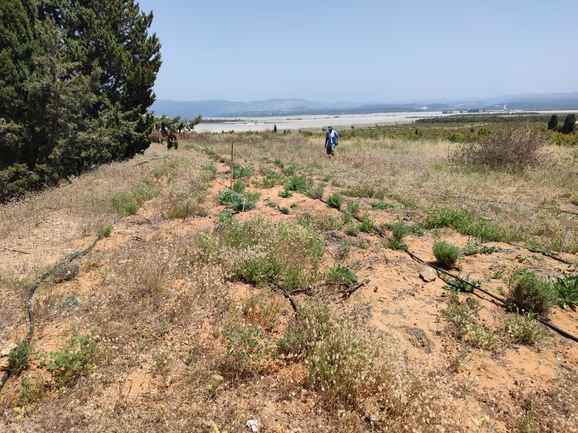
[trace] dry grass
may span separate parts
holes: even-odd
[[[155,144],[143,159],[150,162],[137,166],[139,160],[106,166],[40,196],[0,208],[0,234],[12,239],[25,236],[44,221],[57,222],[59,213],[70,215],[75,222],[53,237],[55,245],[96,233],[99,228],[117,222],[112,234],[80,261],[73,277],[55,279],[41,284],[34,303],[38,324],[35,349],[47,353],[61,345],[77,330],[95,340],[101,352],[94,361],[98,368],[69,388],[56,389],[38,359],[28,374],[12,378],[0,397],[0,410],[25,406],[25,416],[18,422],[12,412],[6,419],[10,429],[32,430],[37,423],[42,431],[211,431],[213,422],[220,431],[244,431],[247,419],[258,418],[264,432],[301,431],[332,432],[372,431],[364,417],[371,416],[386,431],[471,431],[470,415],[482,411],[474,404],[467,406],[469,384],[452,373],[447,360],[420,362],[403,351],[392,336],[368,328],[371,307],[353,302],[335,303],[329,297],[300,295],[297,316],[279,290],[267,283],[271,277],[292,288],[307,290],[323,279],[323,270],[338,265],[315,231],[321,224],[338,231],[345,221],[329,213],[272,223],[261,217],[243,215],[237,223],[217,221],[216,196],[229,181],[223,165],[217,174],[205,169],[211,156],[227,155],[234,140],[238,162],[258,173],[270,170],[281,173],[281,165],[326,186],[325,195],[359,190],[359,213],[376,220],[384,215],[368,205],[385,192],[383,200],[393,203],[401,215],[413,208],[418,216],[441,204],[487,214],[487,203],[500,201],[503,209],[498,225],[514,219],[532,234],[528,239],[545,246],[560,233],[554,222],[560,214],[559,205],[570,201],[567,191],[578,191],[570,149],[556,149],[558,163],[517,173],[471,171],[448,164],[447,154],[452,145],[446,142],[403,142],[389,139],[341,142],[335,159],[327,160],[321,139],[307,139],[297,133],[283,136],[271,134],[221,135],[200,134],[171,154]],[[16,340],[24,330],[24,315],[17,309],[25,295],[19,278],[32,279],[46,263],[1,279],[2,294],[12,299],[1,338]],[[151,195],[139,194],[137,215],[120,215],[112,197],[122,193],[129,197],[144,184]],[[576,404],[575,376],[551,389],[565,391],[557,401],[561,412]],[[246,178],[249,189],[262,185],[262,178]],[[570,250],[578,245],[573,233],[566,243]],[[568,427],[573,419],[568,414],[560,426]],[[517,421],[510,417],[503,421],[512,425]]]

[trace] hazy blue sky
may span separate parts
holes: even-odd
[[[223,99],[243,102],[276,98],[300,98],[330,102],[343,101],[401,102],[426,99],[486,97],[523,93],[578,92],[578,0],[332,0],[161,0],[139,0],[141,10],[155,12],[152,30],[160,38],[163,63],[154,88],[158,99],[189,100]]]

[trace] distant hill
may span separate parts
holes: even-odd
[[[273,99],[260,101],[240,102],[221,100],[189,101],[159,100],[153,104],[152,109],[157,115],[165,114],[170,117],[180,116],[184,118],[193,118],[200,114],[207,117],[265,116],[319,114],[358,114],[382,112],[412,112],[435,111],[465,111],[473,109],[488,110],[503,110],[505,105],[510,110],[578,110],[578,92],[568,93],[532,94],[509,95],[486,99],[431,101],[419,101],[404,103],[365,103],[343,102],[332,103],[306,100],[297,98],[289,99]]]

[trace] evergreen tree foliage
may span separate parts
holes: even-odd
[[[99,164],[130,157],[145,150],[150,144],[149,135],[155,120],[147,111],[154,100],[153,85],[160,66],[160,45],[156,35],[149,36],[148,32],[153,16],[140,12],[138,4],[131,0],[1,0],[0,12],[0,201],[4,201],[30,190],[38,189]]]
[[[548,123],[548,130],[556,130],[558,125],[558,118],[557,114],[553,114]]]
[[[561,132],[565,134],[569,134],[573,132],[576,128],[576,117],[574,113],[571,113],[566,116],[564,123],[560,131]]]

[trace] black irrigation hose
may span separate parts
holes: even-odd
[[[27,302],[27,308],[29,319],[29,327],[28,332],[25,338],[21,343],[21,346],[26,346],[30,344],[33,334],[35,326],[35,318],[32,306],[32,299],[36,290],[43,281],[54,272],[54,270],[61,266],[71,262],[77,258],[84,256],[93,249],[98,242],[102,239],[103,235],[98,235],[92,244],[88,248],[83,251],[72,254],[56,264],[52,268],[41,275],[40,277],[30,289]],[[3,387],[11,375],[11,371],[8,367],[0,381],[0,392],[3,388]]]
[[[434,269],[439,273],[443,273],[460,282],[468,285],[472,288],[472,292],[477,289],[492,298],[500,302],[507,307],[511,306],[512,304],[501,298],[487,291],[472,283],[435,266],[428,262],[420,258],[407,249],[404,251],[413,259]],[[578,343],[578,337],[571,334],[542,319],[538,319],[540,323],[548,327],[562,336]],[[537,251],[529,250],[529,251],[543,254],[551,258],[567,264],[572,264],[562,259],[541,251]],[[389,236],[379,228],[374,226],[373,229],[382,237],[388,240],[392,240]],[[352,215],[357,221],[362,221],[358,216]],[[328,203],[324,200],[319,198],[320,201],[326,204]]]

